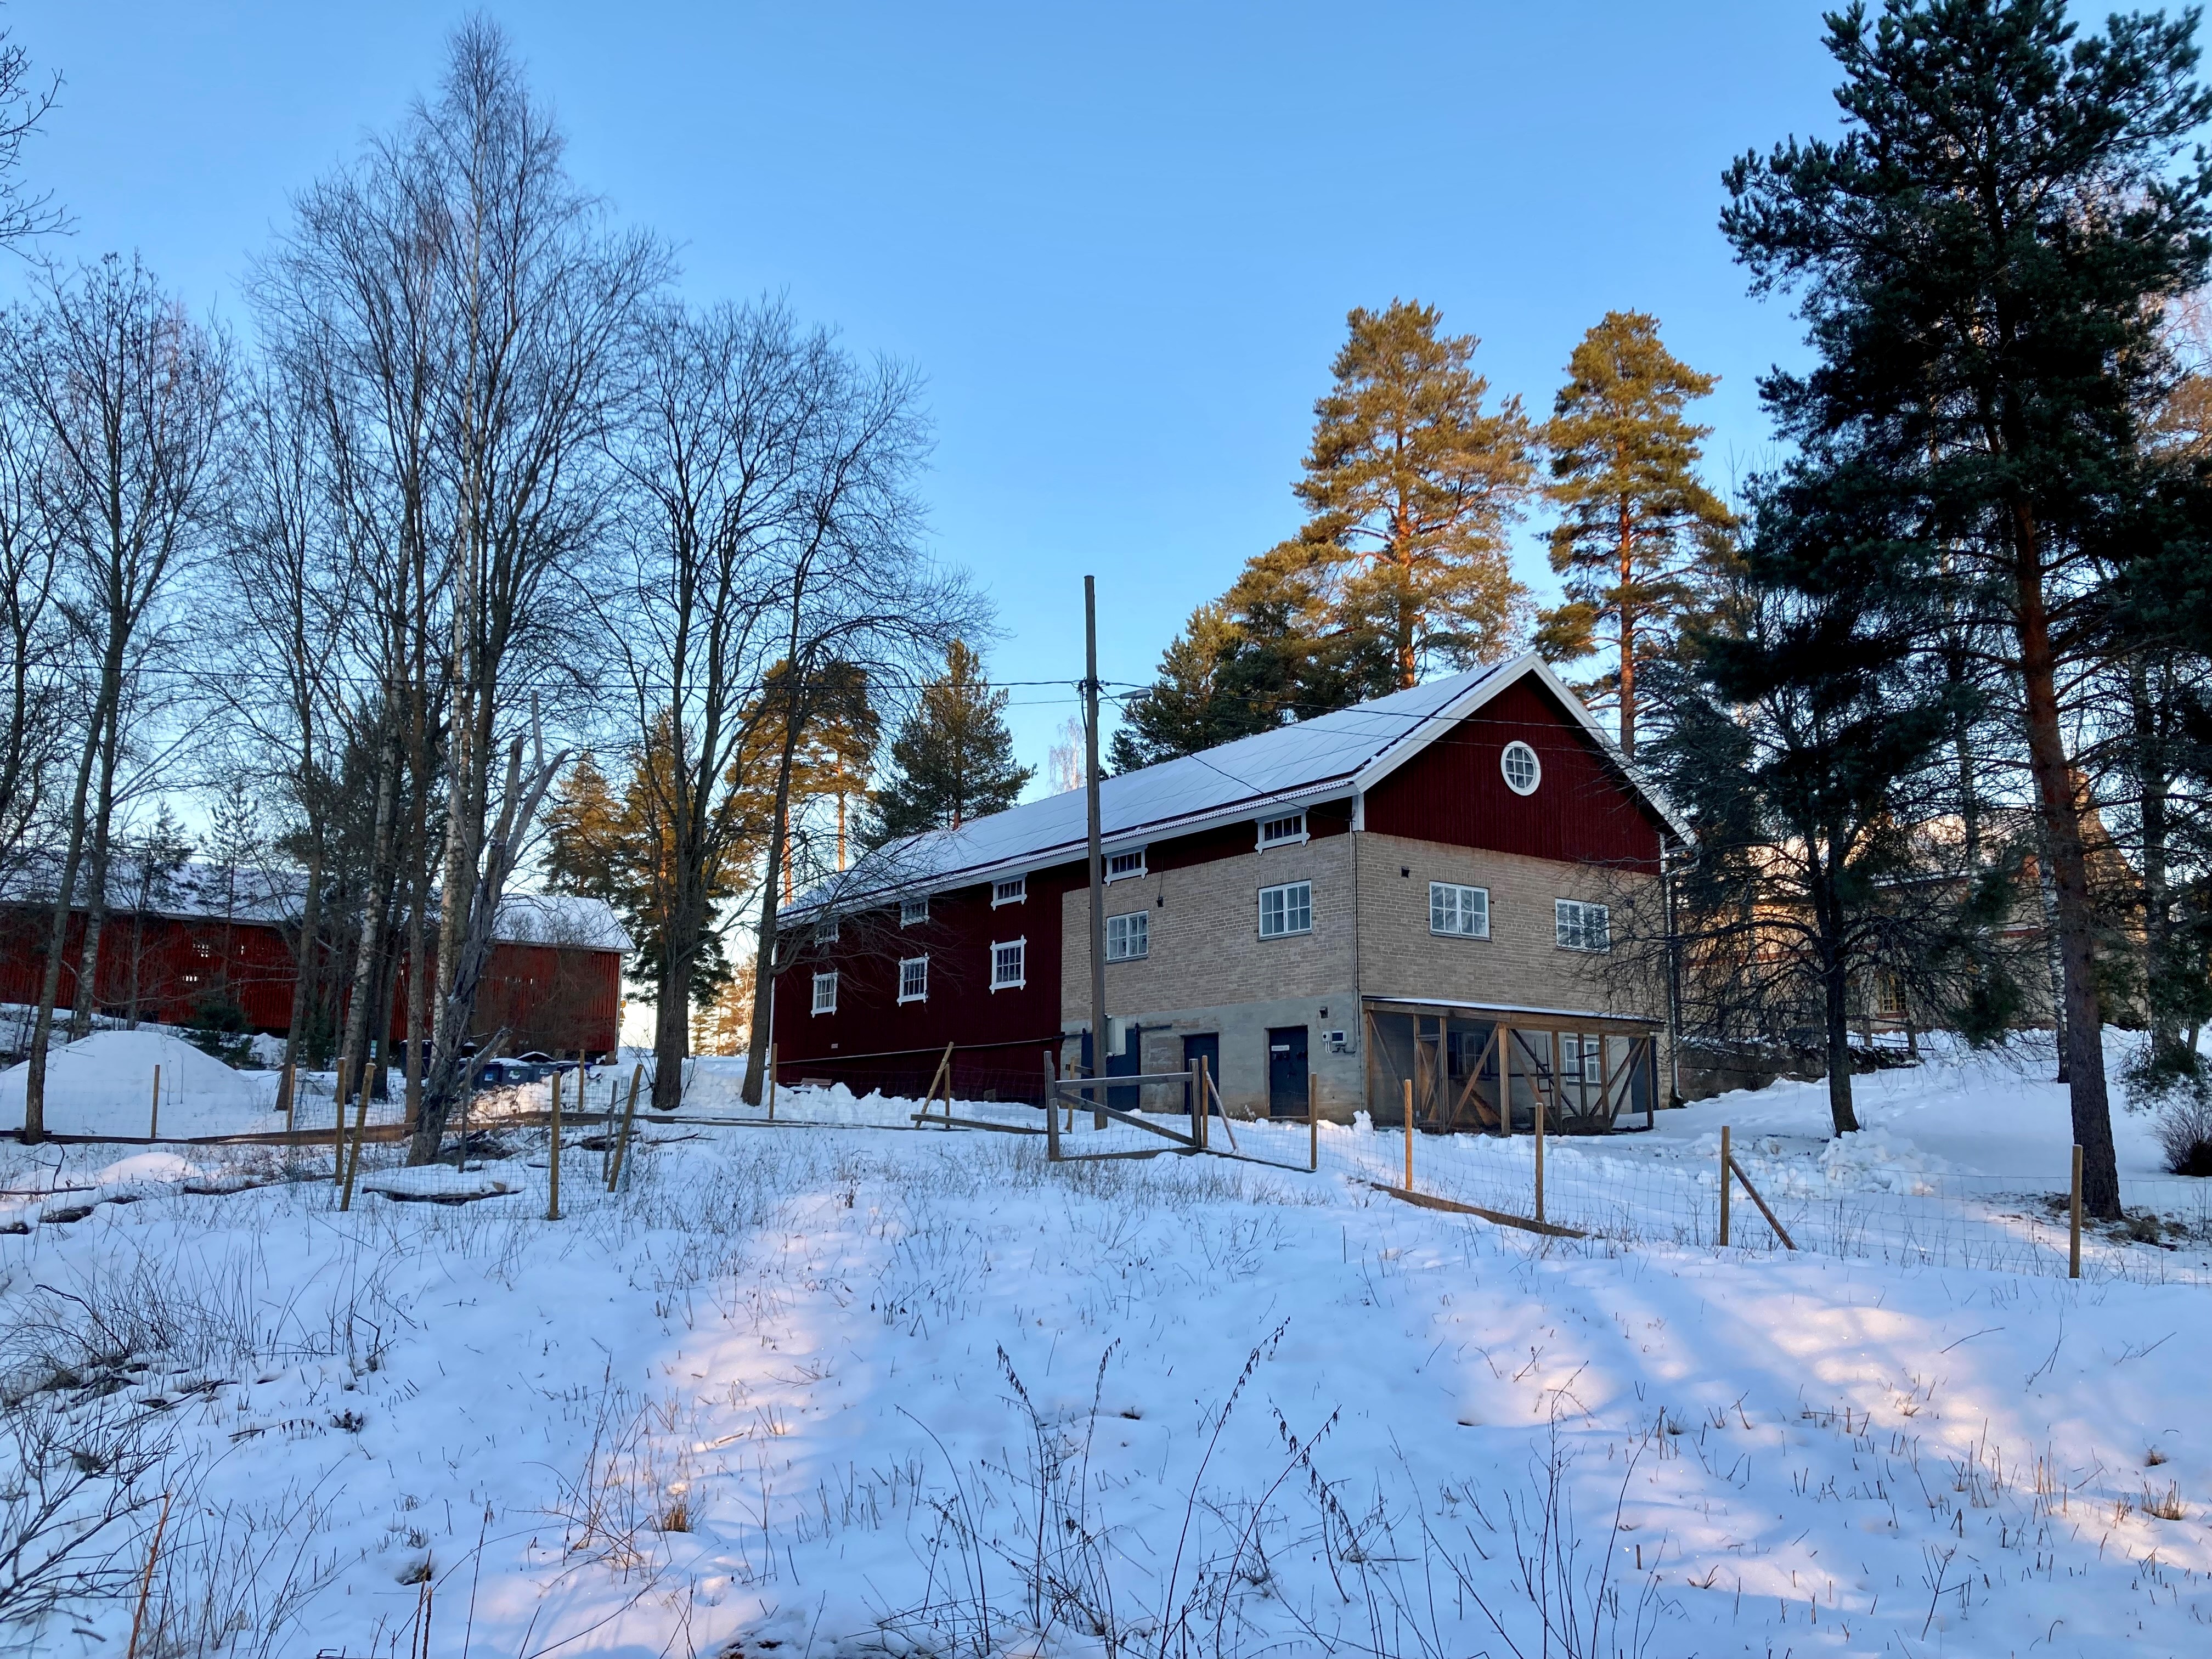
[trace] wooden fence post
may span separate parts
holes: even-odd
[[[153,1068],[153,1078],[149,1137],[149,1143],[158,1139],[158,1120],[161,1089],[161,1066],[157,1062]]]
[[[1403,1083],[1405,1189],[1409,1192],[1415,1190],[1414,1169],[1413,1081],[1409,1076]],[[1418,1048],[1415,1060],[1418,1065]]]
[[[1546,1111],[1544,1097],[1539,1093],[1534,1102],[1534,1218],[1540,1223],[1545,1220],[1545,1148]],[[1555,1091],[1558,1073],[1555,1067]]]
[[[774,1121],[777,1077],[776,1064],[776,1045],[771,1042],[767,1050],[768,1073],[766,1095],[768,1120]]]
[[[560,1220],[561,1124],[561,1085],[562,1074],[556,1071],[551,1079],[550,1103],[550,1136],[549,1165],[550,1182],[549,1221]]]
[[[370,1096],[370,1091],[365,1078],[361,1090],[349,1157],[343,1133],[343,1109],[341,1105],[338,1121],[338,1161],[343,1171],[340,1211],[349,1211],[360,1163]]]
[[[2079,1279],[2081,1273],[2083,1155],[2082,1148],[2077,1144],[2072,1147],[2069,1212],[2069,1279]]]
[[[277,1109],[286,1116],[289,1128],[291,1125],[296,1074],[296,1060],[292,1051],[294,1045],[288,1038],[286,1059],[280,1079],[277,1103]]]
[[[1310,1073],[1309,1084],[1310,1171],[1318,1172],[1318,1115],[1317,1108],[1318,1094],[1317,1078]]]
[[[344,1182],[346,1139],[344,1130],[344,1112],[349,1093],[349,1063],[342,1058],[335,1079],[333,1142],[334,1146],[334,1184],[343,1185]]]
[[[1047,1089],[1046,1109],[1046,1123],[1048,1161],[1060,1161],[1060,1104],[1058,1077],[1053,1054],[1048,1049],[1044,1060],[1044,1073]]]
[[[622,1117],[620,1133],[616,1143],[612,1164],[607,1184],[609,1192],[615,1191],[621,1179],[628,1143],[632,1132],[642,1076],[642,1062],[635,1065],[626,1106]]]
[[[1733,1164],[1730,1145],[1730,1127],[1725,1125],[1721,1127],[1719,1222],[1719,1244],[1725,1249],[1730,1243],[1730,1188]]]

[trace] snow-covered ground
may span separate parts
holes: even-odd
[[[0,1261],[1,1460],[37,1445],[82,1506],[139,1462],[142,1507],[111,1528],[112,1598],[76,1595],[26,1639],[39,1654],[122,1653],[163,1492],[171,1497],[141,1653],[799,1655],[1218,1653],[2181,1654],[2205,1650],[2212,1588],[2212,1431],[2204,1427],[2205,1288],[2110,1271],[2084,1282],[1861,1255],[1730,1249],[1665,1237],[1551,1239],[1401,1204],[1364,1183],[1403,1156],[1395,1133],[1331,1129],[1321,1175],[1213,1158],[1046,1164],[1037,1138],[902,1127],[911,1103],[787,1089],[775,1128],[655,1120],[611,1196],[594,1133],[569,1138],[554,1222],[542,1131],[464,1170],[395,1172],[375,1146],[350,1213],[338,1213],[327,1152],[0,1147]],[[1789,1085],[1662,1115],[1655,1135],[1549,1148],[1556,1183],[1692,1182],[1725,1121],[1771,1175],[1872,1195],[1978,1175],[2022,1188],[2053,1172],[1978,1124],[2047,1133],[2055,1091],[2034,1073],[1969,1059],[1862,1079],[1868,1154],[1820,1152],[1824,1093]],[[699,1066],[683,1120],[742,1115],[727,1066]],[[1304,1128],[1237,1125],[1248,1157],[1304,1152]],[[1453,1179],[1461,1142],[1417,1144],[1423,1184]],[[1019,1122],[1028,1109],[963,1102],[957,1115]],[[2102,1240],[2099,1249],[2183,1262],[2191,1253]],[[1526,1157],[1527,1139],[1468,1147],[1468,1158]],[[1117,1142],[1079,1122],[1071,1151]]]

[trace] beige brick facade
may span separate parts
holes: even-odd
[[[1352,988],[1353,894],[1349,866],[1356,836],[1340,835],[1111,883],[1104,891],[1109,917],[1143,908],[1150,914],[1150,944],[1146,959],[1107,964],[1107,1007],[1115,1015],[1340,994]],[[1090,1011],[1088,890],[1079,889],[1063,895],[1061,1016],[1070,1027],[1088,1024]],[[1310,880],[1313,888],[1313,930],[1308,934],[1264,939],[1259,936],[1259,891],[1263,886]]]
[[[1562,898],[1603,902],[1620,878],[1612,871],[1424,841],[1364,833],[1356,836],[1359,869],[1359,990],[1366,996],[1474,1001],[1516,1007],[1561,1009],[1655,1018],[1661,1011],[1617,1005],[1596,973],[1592,957],[1558,945],[1554,901]],[[1430,883],[1441,881],[1483,887],[1489,892],[1490,937],[1486,939],[1439,937],[1430,929]]]

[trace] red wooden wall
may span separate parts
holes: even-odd
[[[928,921],[901,928],[896,905],[843,917],[837,942],[802,952],[777,981],[771,1024],[781,1079],[820,1077],[846,1083],[858,1092],[874,1088],[919,1096],[926,1088],[945,1042],[957,1042],[956,1085],[973,1097],[992,1088],[1008,1097],[1042,1089],[1043,1053],[1060,1042],[1062,896],[1085,880],[1085,866],[1072,864],[1028,872],[1026,899],[994,909],[988,882],[932,894]],[[990,989],[990,946],[1018,938],[1026,939],[1025,981],[1021,988]],[[903,1005],[897,1001],[899,960],[924,954],[930,957],[929,999]],[[836,1013],[811,1013],[811,976],[830,967],[840,972]]]
[[[1367,793],[1365,828],[1370,831],[1560,860],[1599,864],[1657,872],[1662,826],[1622,778],[1598,745],[1543,685],[1531,675],[1510,686],[1390,774]],[[1500,764],[1504,746],[1516,739],[1528,743],[1541,761],[1541,781],[1532,795],[1518,796],[1505,784]]]
[[[265,923],[111,915],[102,929],[98,994],[101,1012],[127,1013],[133,960],[137,963],[140,1017],[151,1023],[188,1024],[205,1001],[227,994],[256,1031],[279,1036],[289,1029],[295,973],[293,957],[280,930]],[[499,942],[487,966],[476,1022],[480,1031],[508,1027],[510,1050],[611,1052],[617,1043],[621,998],[620,956],[614,952]],[[0,912],[0,1002],[34,1004],[40,992],[51,913],[18,906]],[[75,998],[84,922],[82,915],[72,917],[64,951],[58,1004],[66,1008]],[[405,1036],[404,969],[393,1000],[392,1036],[396,1042]]]

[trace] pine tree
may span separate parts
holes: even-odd
[[[877,793],[866,837],[872,846],[932,829],[951,828],[1012,805],[1034,772],[1013,761],[1012,738],[1002,717],[1009,694],[992,689],[982,677],[981,659],[957,639],[948,650],[945,673],[923,687],[917,706],[890,747],[891,775]]]
[[[1316,429],[1295,492],[1310,515],[1297,535],[1250,559],[1224,598],[1198,608],[1164,656],[1154,684],[1130,699],[1110,752],[1114,770],[1127,771],[1415,684],[1425,668],[1491,659],[1511,645],[1528,617],[1528,595],[1511,573],[1506,538],[1534,480],[1535,433],[1515,398],[1486,413],[1487,381],[1471,369],[1475,338],[1439,335],[1437,309],[1395,301],[1382,313],[1351,312],[1348,339],[1333,363],[1334,388],[1316,404]]]
[[[1535,434],[1516,398],[1486,411],[1488,381],[1472,369],[1475,337],[1440,335],[1438,309],[1395,300],[1380,313],[1357,308],[1348,315],[1350,337],[1334,362],[1334,387],[1316,404],[1316,428],[1296,493],[1310,514],[1295,544],[1325,580],[1336,632],[1373,641],[1388,664],[1389,684],[1356,688],[1360,696],[1412,685],[1431,662],[1457,666],[1493,657],[1510,644],[1524,623],[1528,597],[1510,570],[1507,535],[1534,483]]]
[[[2116,552],[2109,529],[2141,478],[2146,411],[2170,364],[2159,337],[2164,307],[2204,284],[2212,243],[2212,160],[2192,149],[2212,112],[2212,94],[2197,82],[2196,15],[2118,15],[2085,38],[2061,0],[1887,0],[1878,23],[1861,7],[1830,14],[1826,46],[1840,66],[1844,135],[1744,155],[1729,167],[1722,227],[1759,290],[1794,289],[1818,361],[1806,373],[1770,375],[1762,390],[1786,437],[1807,453],[1847,442],[1898,492],[1900,520],[1942,539],[1945,577],[1983,652],[2017,691],[2018,731],[2054,893],[2072,1129],[2084,1156],[2084,1206],[2100,1218],[2121,1208],[2101,1033],[2105,963],[2080,790],[2079,696],[2107,642],[2101,592]]]
[[[1613,668],[1576,690],[1594,703],[1616,706],[1621,748],[1632,757],[1637,745],[1638,665],[1666,652],[1681,620],[1709,596],[1714,568],[1723,560],[1729,513],[1695,476],[1700,444],[1711,430],[1684,418],[1686,404],[1710,394],[1717,380],[1683,365],[1661,342],[1656,318],[1640,313],[1610,312],[1577,344],[1544,437],[1553,456],[1547,497],[1563,515],[1549,536],[1551,568],[1565,578],[1565,602],[1541,617],[1537,644],[1554,660],[1573,660],[1607,646],[1615,653]]]

